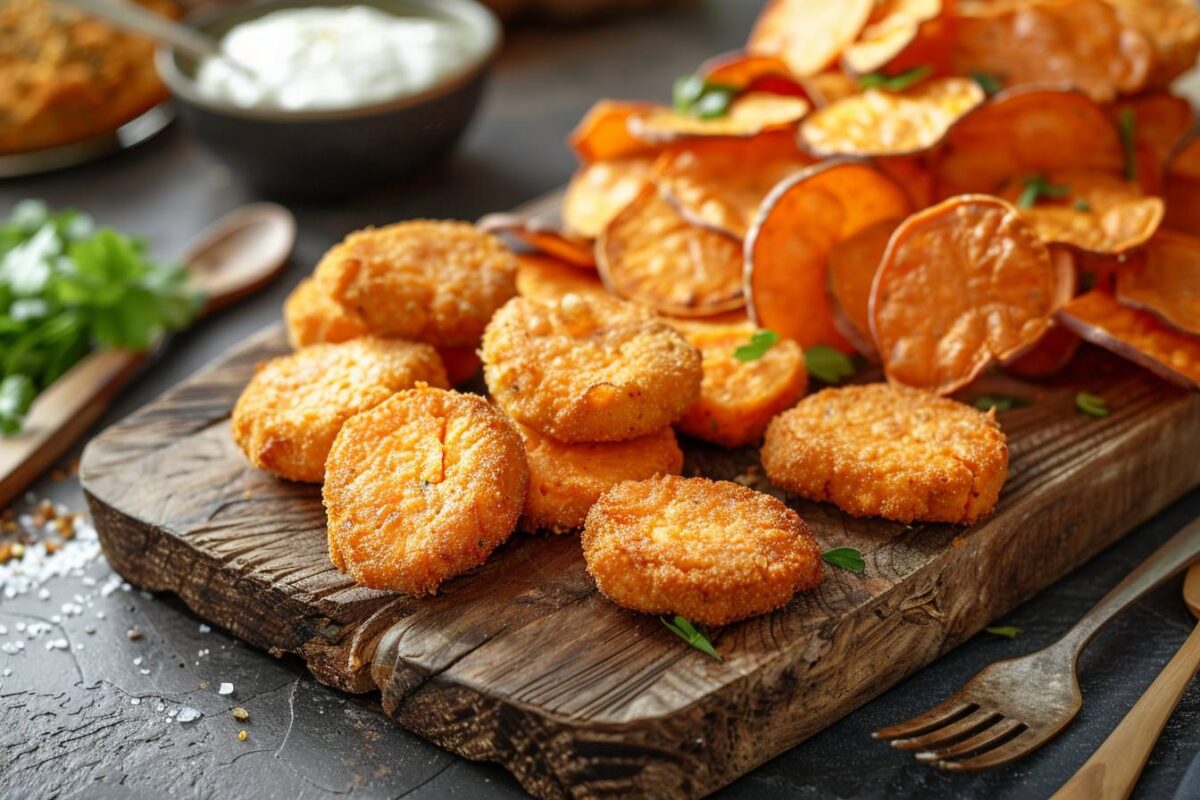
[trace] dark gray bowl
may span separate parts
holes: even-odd
[[[453,19],[474,28],[484,40],[483,56],[425,92],[384,103],[343,110],[295,112],[241,108],[201,97],[194,82],[196,61],[167,47],[157,52],[157,69],[175,98],[178,114],[199,140],[230,165],[236,174],[268,193],[314,198],[335,197],[402,178],[453,146],[475,113],[491,64],[502,40],[499,24],[492,12],[474,0],[269,0],[189,23],[218,38],[234,25],[280,9],[314,6],[367,5],[398,14],[416,14]]]

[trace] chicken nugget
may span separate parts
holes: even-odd
[[[907,387],[881,384],[829,388],[808,397],[773,420],[767,429],[760,457],[770,482],[809,499],[831,502],[853,516],[878,516],[906,523],[918,521],[972,524],[992,511],[1007,474],[1009,448],[991,410],[987,414],[961,403]]]
[[[321,290],[313,279],[309,278],[302,281],[286,298],[283,309],[289,344],[295,349],[318,343],[338,343],[363,336],[369,333],[366,323],[361,317],[343,306]]]
[[[667,427],[655,433],[621,442],[568,444],[559,442],[518,423],[518,429],[523,438],[530,474],[529,486],[520,526],[523,530],[562,533],[581,527],[589,510],[603,492],[622,481],[643,479],[665,474],[678,474],[682,468],[683,456],[672,429]]]
[[[677,321],[672,324],[701,352],[703,373],[700,398],[676,424],[677,429],[690,436],[727,447],[736,447],[759,441],[772,417],[795,404],[807,389],[807,371],[802,350],[794,340],[779,339],[762,349],[754,344],[759,329],[748,321],[731,324],[715,324],[697,321]]]
[[[401,341],[364,337],[338,344],[316,344],[262,364],[238,400],[231,419],[233,437],[252,465],[287,479],[309,482],[322,482],[328,450],[345,421],[360,412],[376,406],[398,391],[410,388],[419,381],[442,387],[449,385],[442,362],[431,346]]]
[[[495,310],[515,294],[516,257],[496,238],[465,222],[417,220],[354,232],[328,252],[314,270],[321,291],[362,318],[373,334],[424,342],[438,346],[469,346],[475,344]]]
[[[412,595],[432,594],[444,580],[481,564],[514,531],[526,493],[528,471],[521,439],[510,420],[480,396],[418,385],[347,421],[335,440],[328,460],[323,498],[327,514],[330,557],[335,567],[365,587],[400,591]]]
[[[482,352],[485,380],[496,402],[515,420],[562,442],[618,442],[652,433],[675,422],[699,397],[701,377],[701,355],[676,332],[646,309],[619,301],[568,294],[560,300],[542,303],[523,298],[513,299],[497,313],[484,334]]]
[[[731,482],[666,476],[656,479],[622,482],[603,494],[588,514],[581,540],[587,568],[602,593],[620,606],[647,613],[681,615],[702,624],[721,625],[780,608],[798,592],[818,586],[822,573],[820,549],[803,520],[778,499]]]

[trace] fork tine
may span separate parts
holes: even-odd
[[[961,718],[928,733],[915,737],[894,739],[890,744],[894,747],[905,750],[923,750],[951,745],[991,727],[1003,719],[1002,715],[990,709],[977,708],[976,710]]]
[[[916,759],[923,762],[936,762],[945,759],[955,759],[976,756],[1002,745],[1019,735],[1027,726],[1018,720],[1004,719],[999,722],[964,740],[952,745],[923,751],[915,754]]]
[[[979,705],[962,701],[953,697],[935,707],[904,722],[873,732],[872,737],[876,739],[891,739],[912,737],[938,729],[963,717],[977,709]]]
[[[1012,734],[1010,739],[1001,745],[980,754],[959,759],[944,759],[936,762],[935,766],[948,771],[971,771],[985,769],[1005,764],[1018,758],[1039,746],[1046,737],[1033,735],[1028,727],[1022,727],[1016,734]]]

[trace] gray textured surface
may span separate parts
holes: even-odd
[[[279,660],[240,644],[217,629],[207,633],[176,600],[121,590],[98,595],[111,571],[99,560],[88,569],[95,587],[78,578],[53,579],[46,601],[32,593],[0,602],[1,642],[16,639],[16,624],[48,620],[77,594],[93,603],[14,655],[0,654],[0,714],[0,797],[66,797],[379,798],[499,798],[522,795],[515,783],[498,768],[462,761],[398,729],[374,710],[371,698],[351,699],[317,685],[293,660]],[[565,33],[526,31],[513,34],[482,113],[458,154],[402,185],[330,207],[294,206],[302,234],[286,277],[255,298],[178,337],[159,362],[127,390],[108,416],[109,422],[140,406],[248,334],[277,318],[283,297],[329,245],[352,228],[415,216],[476,217],[488,211],[509,208],[564,182],[574,164],[561,139],[596,96],[666,97],[672,79],[712,53],[735,47],[744,37],[757,3],[732,0]],[[1183,641],[1191,624],[1175,581],[1127,614],[1094,642],[1082,663],[1085,710],[1068,732],[1041,752],[1008,768],[977,776],[944,776],[867,737],[870,731],[930,706],[990,661],[1040,647],[1057,636],[1158,543],[1200,511],[1200,493],[1195,493],[1002,621],[1025,629],[1016,641],[979,636],[846,719],[724,790],[725,797],[867,798],[897,796],[1029,798],[1047,796],[1085,760]],[[0,211],[25,195],[85,208],[104,222],[147,235],[156,251],[169,255],[209,220],[253,195],[176,127],[146,147],[90,167],[0,185]],[[1169,797],[1200,744],[1200,691],[1191,688],[1168,726],[1135,796]],[[44,480],[34,491],[79,509],[83,506],[76,482]],[[205,712],[197,722],[182,724],[167,715],[185,704]],[[43,642],[61,637],[83,650],[46,650]],[[251,711],[249,723],[237,723],[227,711],[236,704]],[[235,685],[231,697],[216,694],[221,681]],[[145,634],[135,642],[125,636],[132,626]]]

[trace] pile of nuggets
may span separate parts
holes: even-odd
[[[564,195],[561,226],[510,215],[490,215],[478,223],[414,221],[353,233],[327,254],[284,305],[292,353],[262,365],[233,410],[233,436],[252,464],[287,479],[323,483],[331,561],[361,585],[419,595],[480,564],[516,530],[557,534],[580,530],[584,559],[601,592],[622,607],[718,625],[771,611],[822,580],[821,550],[802,519],[778,498],[732,482],[685,476],[677,433],[723,447],[758,446],[765,475],[780,491],[836,505],[850,515],[969,525],[991,513],[1008,473],[1008,449],[995,415],[950,398],[993,367],[1036,379],[1060,372],[1087,339],[1186,387],[1200,383],[1200,147],[1191,106],[1166,89],[1200,54],[1200,14],[1183,0],[846,0],[772,0],[761,15],[744,52],[717,57],[676,83],[674,105],[604,100],[593,106],[569,139],[582,164]],[[886,381],[808,391],[805,356],[834,351],[879,365]],[[451,389],[473,379],[481,364],[489,397]]]

